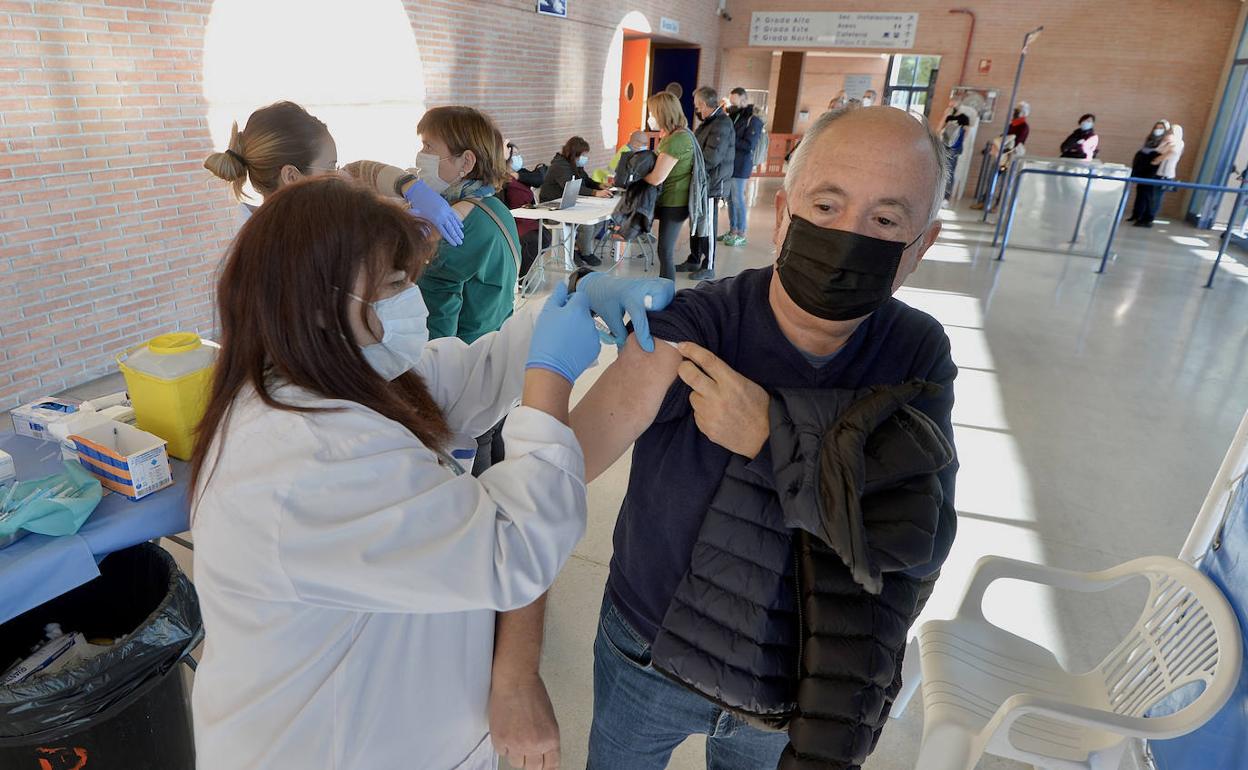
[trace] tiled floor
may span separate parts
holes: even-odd
[[[1000,263],[992,261],[991,232],[968,212],[946,213],[946,232],[900,295],[945,323],[960,371],[955,419],[962,469],[958,482],[959,536],[924,617],[952,616],[976,558],[992,552],[1069,568],[1098,569],[1144,554],[1176,554],[1248,400],[1248,269],[1231,260],[1212,291],[1201,288],[1216,246],[1206,234],[1163,222],[1150,232],[1127,228],[1118,239],[1118,257],[1103,276],[1094,274],[1094,260],[1051,252],[1016,250]],[[611,549],[611,533],[630,467],[626,457],[590,487],[590,530],[552,591],[543,670],[562,726],[565,768],[583,767],[591,709],[592,642]],[[988,593],[989,618],[1055,649],[1066,665],[1091,667],[1135,620],[1139,591],[1079,601],[1007,583]],[[751,214],[752,243],[742,249],[721,248],[720,275],[771,262],[772,182],[763,182]],[[866,767],[872,770],[911,770],[923,724],[918,698],[904,717],[891,723]],[[673,756],[672,768],[703,768],[702,743],[692,738]],[[980,768],[1018,768],[1015,763],[985,757]],[[618,271],[641,274],[641,260],[629,260]],[[577,389],[583,393],[597,374],[592,371]]]

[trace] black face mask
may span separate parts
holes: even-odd
[[[917,243],[923,233],[910,243],[884,240],[836,229],[823,228],[793,214],[790,225],[776,265],[781,283],[786,292],[802,310],[824,320],[845,321],[863,317],[878,309],[892,296],[892,288],[904,251]]]

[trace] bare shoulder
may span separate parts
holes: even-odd
[[[615,361],[603,373],[590,391],[594,401],[601,399],[601,404],[610,404],[611,411],[617,416],[642,417],[648,421],[654,418],[667,392],[675,380],[682,357],[674,347],[656,339],[654,352],[650,353],[643,350],[634,336],[630,335],[627,343]]]
[[[637,341],[636,336],[630,334],[626,345],[620,352],[616,362],[609,368],[620,370],[620,376],[630,380],[662,380],[665,374],[671,374],[664,384],[664,389],[675,377],[677,368],[683,359],[674,346],[656,338],[654,342],[654,352],[646,352]]]
[[[585,452],[587,481],[595,478],[613,464],[657,417],[666,395],[675,380],[682,357],[674,348],[663,342],[656,340],[654,353],[646,353],[633,336],[631,336],[615,362],[610,365],[571,413],[570,422]]]

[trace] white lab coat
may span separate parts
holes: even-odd
[[[223,770],[493,767],[487,713],[496,611],[525,607],[548,588],[585,530],[587,506],[582,451],[569,428],[543,412],[520,406],[511,412],[505,431],[509,458],[478,478],[455,474],[405,428],[354,402],[332,401],[286,385],[276,392],[280,401],[339,410],[303,414],[268,408],[253,393],[236,401],[220,444],[222,451],[193,512],[194,574],[208,639],[194,687],[194,720],[199,770]],[[472,437],[495,425],[519,398],[535,313],[524,313],[470,346],[452,338],[431,342],[417,368],[458,435]]]

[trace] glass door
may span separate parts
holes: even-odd
[[[1248,143],[1244,142],[1245,132],[1248,128],[1248,38],[1247,29],[1241,29],[1235,56],[1210,134],[1207,148],[1194,181],[1204,184],[1238,186],[1248,165]],[[1228,222],[1234,196],[1194,190],[1188,205],[1187,220],[1203,230]]]
[[[884,98],[884,103],[924,117],[930,117],[930,111],[933,100],[935,83],[939,68],[941,56],[909,55],[895,55],[890,58]]]
[[[1237,186],[1241,175],[1248,166],[1248,144],[1243,141],[1248,124],[1248,59],[1236,61],[1231,70],[1205,156],[1202,160],[1196,179],[1197,183]],[[1203,191],[1194,191],[1188,207],[1188,219],[1201,228],[1207,229],[1227,222],[1233,202],[1233,196]]]

